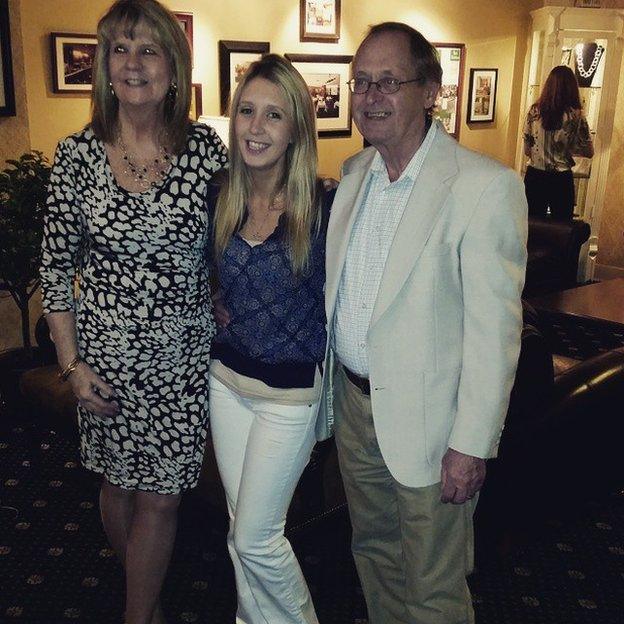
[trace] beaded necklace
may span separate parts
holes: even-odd
[[[171,155],[163,146],[159,146],[159,152],[156,158],[147,160],[142,163],[133,159],[129,154],[126,145],[120,135],[117,142],[121,153],[123,164],[123,174],[130,179],[140,187],[143,192],[158,184],[165,176],[169,168],[171,161]]]

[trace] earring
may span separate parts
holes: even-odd
[[[169,88],[168,95],[171,99],[175,100],[177,97],[178,90],[177,85],[176,83],[172,82]]]
[[[109,86],[110,94],[114,97],[116,97],[115,91],[114,90],[113,85],[111,81],[109,81]]]

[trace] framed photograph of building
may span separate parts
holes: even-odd
[[[199,83],[193,83],[191,93],[191,104],[190,111],[189,115],[192,120],[197,120],[201,116],[203,112],[202,99],[202,85]]]
[[[442,84],[436,100],[434,118],[439,119],[449,134],[459,139],[461,99],[463,84],[464,62],[464,54],[465,46],[461,43],[433,43],[438,53],[443,72]]]
[[[470,75],[467,122],[471,123],[490,122],[494,121],[498,69],[492,68],[471,68]]]
[[[338,42],[340,35],[340,0],[300,0],[300,41],[323,42]]]
[[[14,89],[10,35],[8,0],[0,0],[0,116],[12,116],[16,115],[15,104]]]
[[[191,59],[193,59],[193,14],[185,12],[173,12],[173,14],[177,20],[185,34],[189,43],[191,54]]]
[[[227,116],[229,105],[230,97],[249,65],[266,53],[270,52],[270,42],[263,42],[220,40],[218,45],[219,63],[220,92],[221,114]]]
[[[347,83],[349,79],[349,67],[353,57],[345,55],[326,55],[284,54],[303,76],[315,106],[318,132],[319,137],[332,137],[351,136],[350,92]]]
[[[51,37],[51,52],[53,64],[53,93],[90,93],[92,86],[92,71],[97,43],[96,35],[89,34],[67,33],[60,33],[52,32]]]

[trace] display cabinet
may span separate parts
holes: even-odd
[[[527,50],[527,60],[522,97],[523,107],[519,125],[516,165],[518,171],[523,175],[526,164],[523,148],[522,128],[526,111],[539,96],[541,87],[552,68],[558,65],[567,65],[573,69],[579,83],[582,103],[593,137],[595,154],[593,159],[577,158],[573,171],[576,191],[575,215],[587,221],[591,227],[591,236],[581,253],[578,277],[580,281],[591,279],[594,273],[594,261],[598,251],[600,226],[609,161],[615,108],[624,42],[624,9],[583,8],[549,5],[531,12],[531,25]]]

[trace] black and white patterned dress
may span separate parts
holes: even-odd
[[[113,418],[101,418],[79,407],[82,461],[87,468],[105,475],[113,485],[171,495],[194,486],[198,478],[206,436],[209,351],[215,328],[212,316],[206,248],[209,243],[208,216],[205,199],[210,178],[227,162],[227,151],[212,129],[200,124],[191,125],[186,150],[174,159],[169,173],[161,183],[143,193],[130,193],[116,184],[103,144],[89,128],[58,143],[51,179],[44,236],[41,278],[45,313],[74,310],[80,355],[116,391],[121,412]],[[74,301],[74,274],[79,273],[79,297]]]

